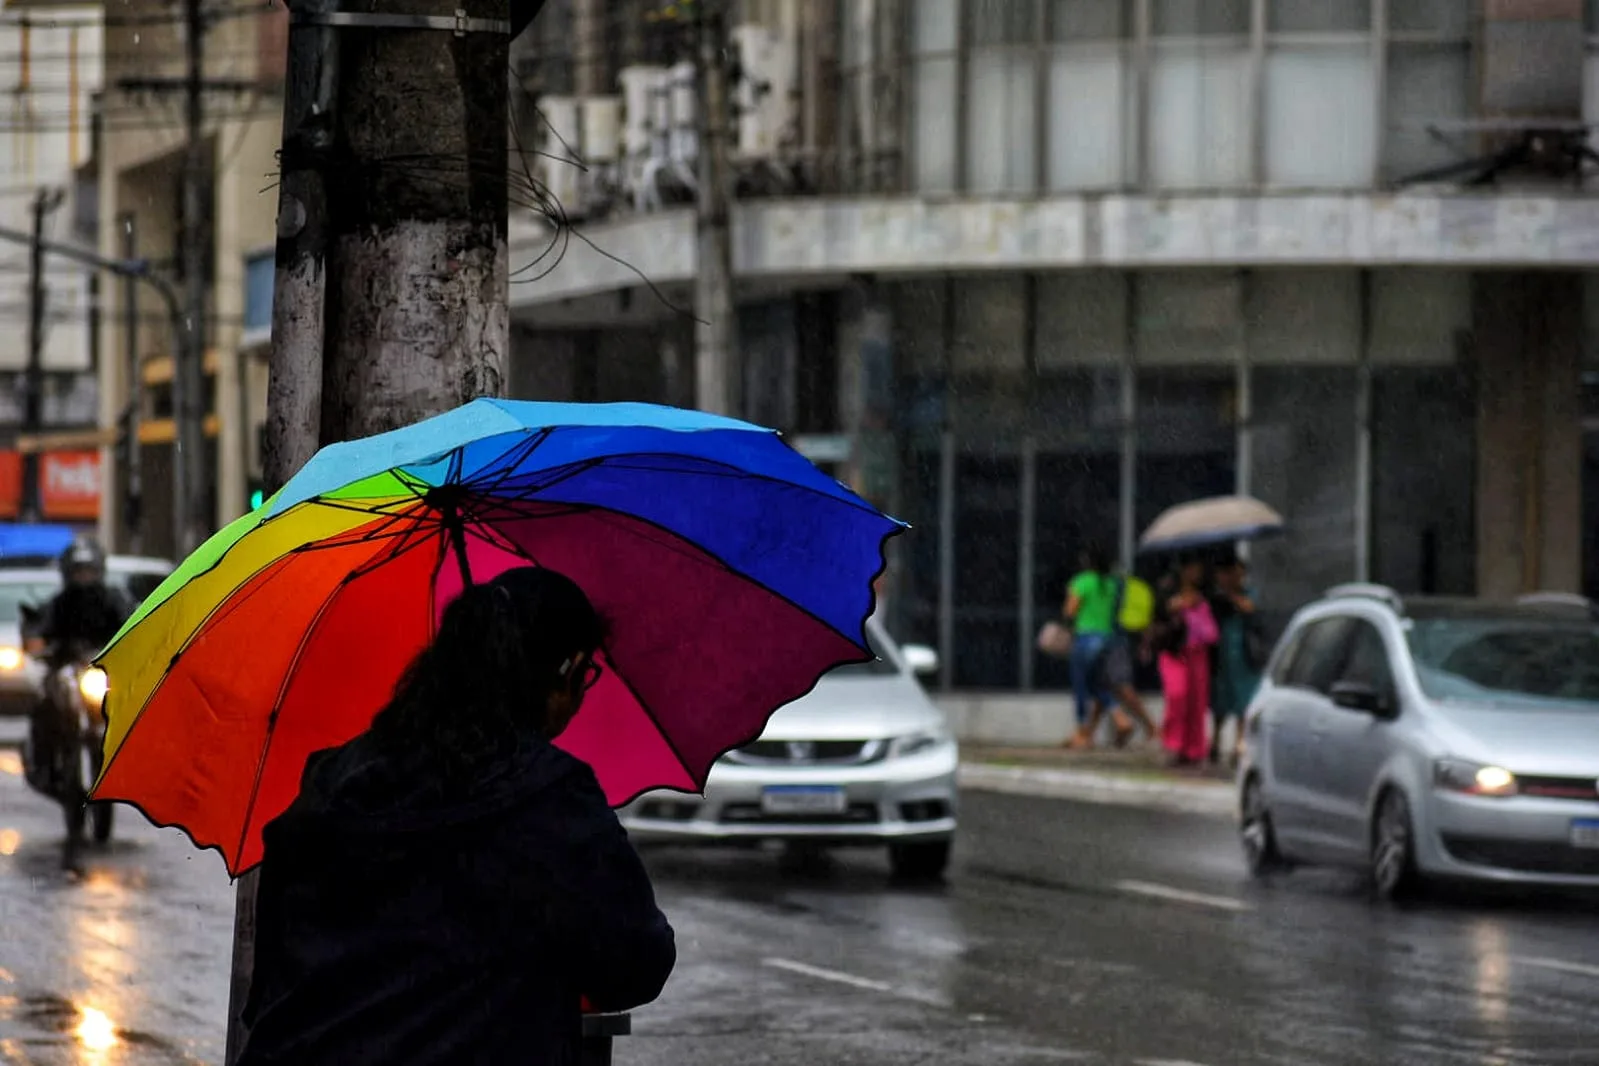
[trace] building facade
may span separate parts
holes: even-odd
[[[92,528],[99,516],[101,471],[98,443],[97,351],[95,329],[98,278],[79,264],[52,254],[43,257],[41,276],[38,426],[26,425],[33,303],[29,245],[14,238],[0,255],[0,269],[9,293],[0,308],[6,327],[0,337],[0,521],[30,516]],[[5,148],[0,153],[0,223],[19,238],[33,231],[35,205],[41,196],[47,204],[42,237],[57,244],[94,244],[98,202],[92,161],[102,61],[102,11],[97,5],[46,3],[6,6],[0,17],[0,78],[7,87],[8,111],[0,122]],[[36,489],[31,500],[24,497],[24,463],[36,464]]]
[[[734,235],[744,413],[794,433],[867,493],[914,524],[893,561],[888,605],[902,633],[941,646],[950,688],[1055,688],[1066,679],[1031,646],[1083,544],[1100,540],[1131,560],[1137,535],[1164,507],[1203,495],[1244,491],[1283,510],[1290,532],[1252,552],[1259,594],[1277,620],[1333,582],[1376,579],[1406,591],[1506,596],[1537,588],[1599,591],[1599,542],[1583,512],[1599,504],[1599,288],[1599,206],[1571,159],[1599,105],[1599,4],[1562,0],[782,0],[744,5],[733,37],[742,62]],[[689,179],[694,101],[675,90],[671,36],[649,43],[632,12],[571,0],[550,21],[593,27],[559,63],[531,49],[519,67],[564,148],[543,158],[545,186],[562,194],[564,229],[545,206],[513,217],[513,265],[534,264],[513,291],[513,388],[523,395],[687,401],[692,395],[691,283],[697,259]]]
[[[248,509],[251,471],[259,468],[258,432],[265,406],[265,365],[260,352],[261,333],[246,326],[260,311],[252,305],[251,263],[272,246],[276,213],[276,151],[280,140],[287,12],[281,5],[219,5],[208,14],[204,53],[207,181],[213,224],[206,238],[208,299],[206,322],[204,452],[199,488],[218,527]],[[103,257],[148,259],[165,280],[182,289],[182,205],[184,29],[181,6],[138,0],[106,5],[105,87],[96,167],[99,175],[98,250]],[[158,294],[151,288],[104,282],[99,320],[101,424],[111,429],[102,455],[109,473],[100,530],[107,543],[161,555],[173,553],[172,451],[175,434],[171,393],[177,332]],[[142,493],[136,504],[130,497],[130,466],[136,453]],[[136,428],[138,447],[130,454],[126,430]]]

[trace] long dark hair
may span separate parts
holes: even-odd
[[[1101,589],[1111,577],[1112,565],[1110,553],[1103,543],[1097,540],[1088,542],[1084,547],[1082,553],[1082,558],[1085,568],[1099,577]]]
[[[399,761],[424,760],[447,780],[482,773],[484,759],[502,758],[544,733],[545,704],[550,694],[565,682],[561,670],[573,657],[600,649],[607,634],[606,625],[585,594],[570,578],[545,568],[519,567],[463,591],[444,611],[435,637],[403,673],[388,704],[375,717],[369,734],[374,745]]]

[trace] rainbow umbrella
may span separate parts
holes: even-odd
[[[869,656],[864,631],[887,538],[903,529],[789,448],[772,431],[722,417],[650,405],[549,404],[483,399],[402,430],[326,448],[263,506],[214,535],[153,593],[99,657],[108,679],[106,761],[93,798],[131,803],[157,824],[181,827],[199,846],[217,848],[235,876],[260,861],[262,828],[293,801],[309,753],[345,742],[366,728],[407,664],[428,641],[443,607],[469,581],[484,581],[512,566],[547,565],[576,580],[611,624],[603,674],[559,744],[592,766],[613,805],[654,787],[698,791],[718,756],[758,735],[773,709],[808,692],[822,672]]]

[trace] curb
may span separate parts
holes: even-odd
[[[1146,781],[1124,775],[1073,770],[980,763],[961,763],[956,779],[962,789],[1116,805],[1164,809],[1209,816],[1231,818],[1235,814],[1236,800],[1232,785],[1222,782],[1169,783]]]

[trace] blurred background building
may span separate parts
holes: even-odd
[[[1060,687],[1064,672],[1035,655],[1032,640],[1086,541],[1099,539],[1130,557],[1137,533],[1165,506],[1211,493],[1250,492],[1284,510],[1292,532],[1253,553],[1258,589],[1276,620],[1335,581],[1376,580],[1413,592],[1508,594],[1536,588],[1599,591],[1599,533],[1582,516],[1599,502],[1599,308],[1590,271],[1599,255],[1599,204],[1584,187],[1586,120],[1599,110],[1599,2],[1552,0],[769,0],[736,4],[730,54],[736,101],[734,250],[744,413],[779,427],[916,527],[894,562],[889,604],[901,633],[941,646],[950,688]],[[514,63],[532,178],[513,214],[513,391],[528,397],[692,399],[695,155],[692,51],[659,4],[552,0]]]
[[[280,140],[287,15],[282,5],[225,1],[204,6],[205,156],[208,162],[211,230],[205,237],[208,282],[202,491],[219,527],[248,508],[253,472],[259,469],[258,430],[265,410],[265,326],[270,320],[270,282],[262,292],[260,277],[263,255],[269,279],[277,203],[275,154]],[[158,0],[107,0],[104,82],[96,165],[99,176],[98,250],[106,258],[146,258],[172,285],[183,286],[181,205],[184,126],[185,23],[182,6]],[[104,454],[116,476],[108,480],[100,527],[109,543],[165,555],[173,553],[172,450],[175,433],[172,404],[173,355],[177,337],[169,312],[153,289],[102,278],[99,323],[101,422],[112,429]],[[134,457],[141,467],[142,497],[131,514],[128,475]],[[130,456],[129,431],[139,443]]]
[[[0,276],[6,288],[0,307],[5,323],[0,338],[0,520],[13,520],[31,511],[35,517],[93,528],[101,499],[97,377],[99,354],[94,326],[99,278],[75,263],[47,257],[42,263],[35,374],[30,374],[31,259],[29,244],[9,240],[0,251]],[[9,3],[0,8],[0,80],[7,93],[6,114],[0,123],[0,225],[24,236],[33,232],[37,205],[44,240],[94,242],[98,206],[93,154],[102,71],[101,7],[82,3]],[[31,500],[24,497],[24,455],[37,465],[37,489]],[[28,395],[39,390],[35,423],[29,426]]]

